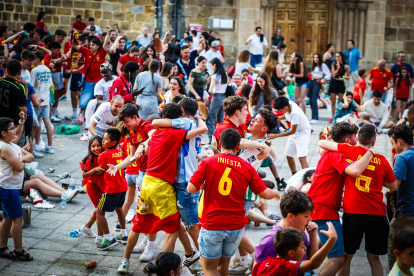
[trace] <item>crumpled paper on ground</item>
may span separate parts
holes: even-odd
[[[55,207],[55,205],[54,205],[49,202],[45,200],[44,199],[42,203],[39,203],[33,206],[36,208],[43,209],[50,209]]]

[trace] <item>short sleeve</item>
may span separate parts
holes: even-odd
[[[173,130],[172,135],[175,141],[179,141],[182,143],[180,144],[184,144],[188,141],[186,141],[187,132],[189,131],[185,130],[179,129],[174,129],[174,132]]]
[[[369,73],[369,75],[372,79],[373,75],[373,70],[375,69],[371,69]]]
[[[351,150],[352,146],[347,144],[342,143],[338,143],[338,152],[344,155]]]
[[[103,95],[103,87],[101,81],[99,81],[95,86],[94,91],[94,95]]]
[[[263,181],[259,176],[258,174],[252,166],[248,166],[249,169],[252,176],[251,180],[250,181],[249,186],[253,193],[257,195],[264,191],[267,188]]]
[[[104,59],[106,57],[107,53],[107,52],[102,46],[99,51],[99,53]]]
[[[408,166],[408,162],[406,158],[400,155],[397,155],[395,158],[393,171],[394,171],[395,178],[405,181],[406,179]]]
[[[106,164],[103,163],[107,163],[105,161],[105,156],[104,154],[100,154],[98,157],[98,165],[103,168],[105,167],[106,169]]]
[[[180,129],[184,129],[189,130],[190,126],[189,128],[189,121],[185,119],[181,118],[176,118],[178,119],[172,119],[172,127],[175,128]]]
[[[119,58],[118,62],[124,65],[125,65],[126,61],[125,63],[125,55],[123,55]]]
[[[147,133],[151,131],[152,130],[157,129],[151,124],[145,124],[143,129],[145,133],[146,132]]]
[[[79,52],[83,54],[83,55],[87,55],[87,48],[86,48],[82,46],[79,48]]]
[[[300,118],[299,114],[295,113],[292,113],[291,116],[291,125],[299,125],[300,119]]]
[[[333,167],[337,170],[339,174],[342,174],[349,165],[350,164],[354,162],[348,158],[344,155],[338,152],[333,152],[330,159],[329,159],[332,166]]]
[[[337,109],[340,110],[342,110],[342,105],[343,107],[344,102],[340,101],[338,101],[337,105]]]
[[[394,173],[389,163],[386,159],[387,158],[382,158],[382,161],[384,165],[385,169],[385,180],[384,178],[385,183],[393,183],[396,179],[394,175]]]
[[[101,105],[96,111],[93,115],[92,118],[92,119],[95,123],[99,123],[103,116],[103,113],[105,105]]]
[[[204,182],[206,178],[207,172],[207,165],[205,160],[203,160],[198,167],[189,181],[189,183],[190,183],[197,187],[197,189],[200,189],[201,186]]]
[[[278,97],[277,93],[275,89],[271,88],[271,90],[270,99],[274,100]]]
[[[197,78],[196,74],[194,73],[196,72],[191,71],[190,73],[190,77],[195,78]]]

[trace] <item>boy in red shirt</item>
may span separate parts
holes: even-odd
[[[264,199],[272,199],[280,196],[278,191],[267,188],[251,164],[236,155],[240,146],[241,137],[239,132],[232,128],[223,131],[220,136],[221,146],[221,154],[215,155],[203,160],[189,182],[186,190],[190,193],[197,193],[201,188],[204,189],[203,198],[203,209],[201,225],[202,227],[199,237],[199,243],[202,267],[206,275],[216,275],[218,268],[221,275],[228,275],[228,271],[230,259],[235,253],[244,234],[245,218],[244,198],[248,187],[257,195]]]
[[[355,102],[359,105],[363,105],[364,103],[363,99],[365,91],[367,87],[366,81],[365,80],[367,76],[366,70],[364,69],[359,69],[358,74],[360,78],[356,81],[353,91],[353,95]]]
[[[262,261],[255,265],[251,276],[267,276],[279,275],[288,276],[303,275],[303,274],[319,267],[322,263],[334,245],[337,239],[337,235],[334,227],[331,222],[327,222],[328,231],[321,230],[320,232],[328,237],[327,242],[314,254],[310,260],[302,261],[303,257],[306,253],[306,248],[304,245],[305,237],[303,233],[297,229],[290,227],[277,232],[274,239],[273,245],[276,252],[278,252],[277,257],[268,257],[267,261]],[[292,263],[291,261],[295,261],[297,263]]]
[[[118,241],[125,244],[128,238],[125,226],[125,215],[122,208],[125,200],[125,194],[128,189],[123,170],[118,170],[115,174],[105,173],[104,176],[104,180],[106,185],[105,192],[102,196],[96,209],[96,213],[97,221],[104,234],[104,238],[101,245],[98,245],[98,250],[106,250],[118,244]],[[118,129],[110,128],[105,133],[102,144],[102,148],[106,151],[99,155],[98,163],[101,168],[108,170],[110,165],[115,165],[121,163],[123,159],[121,151],[117,147],[121,137],[121,134]],[[112,212],[116,211],[121,229],[121,234],[115,238],[113,238],[109,230],[107,221],[103,212]]]
[[[363,237],[365,233],[365,247],[373,275],[381,275],[383,270],[380,260],[378,256],[387,254],[387,248],[389,232],[389,226],[386,214],[386,206],[383,201],[383,195],[382,191],[383,185],[393,191],[397,190],[397,186],[393,171],[390,165],[385,157],[381,155],[374,155],[369,164],[361,175],[357,177],[346,175],[345,182],[345,192],[343,202],[344,215],[343,216],[343,233],[345,256],[345,263],[341,269],[341,275],[350,275],[350,267],[353,256],[359,248]],[[369,151],[375,145],[376,139],[376,130],[374,125],[363,125],[360,129],[358,134],[359,146],[355,146],[323,140],[318,143],[321,148],[328,150],[337,151],[347,156],[352,161],[356,161]]]
[[[371,148],[371,151],[366,153],[362,158],[354,162],[341,153],[337,152],[325,151],[322,155],[318,163],[314,176],[311,187],[308,193],[314,204],[314,213],[311,214],[312,221],[315,222],[320,230],[327,230],[326,222],[332,222],[337,232],[338,238],[334,246],[328,255],[328,261],[321,270],[320,275],[335,275],[342,266],[344,262],[344,246],[342,232],[342,227],[339,218],[339,211],[341,207],[345,176],[344,172],[349,175],[357,177],[365,170],[374,154],[378,153],[376,149]],[[358,127],[345,122],[341,122],[334,125],[329,133],[334,141],[340,143],[347,143],[353,145],[357,144],[356,134],[358,130]],[[322,245],[326,243],[326,236],[318,234]]]

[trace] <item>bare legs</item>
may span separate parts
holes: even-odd
[[[305,100],[306,96],[307,88],[305,88],[295,87],[295,91],[294,98],[295,100],[299,100],[300,101],[300,105],[304,113],[306,114],[306,102]]]

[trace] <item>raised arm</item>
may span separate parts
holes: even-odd
[[[19,32],[9,37],[9,38],[2,42],[2,44],[9,44],[13,42],[15,38],[24,33],[26,31],[22,31],[20,32]]]
[[[205,49],[205,45],[206,46],[204,37],[200,38],[198,47],[197,49],[197,53],[199,54]]]
[[[169,29],[167,28],[165,32],[164,39],[162,41],[162,45],[168,44],[167,43],[167,38],[169,34]]]
[[[107,53],[108,51],[108,45],[109,37],[110,37],[108,33],[105,37],[105,39],[103,43],[102,47]]]
[[[115,54],[116,52],[116,50],[118,46],[120,39],[124,37],[119,35],[115,40],[110,49],[110,54]]]

